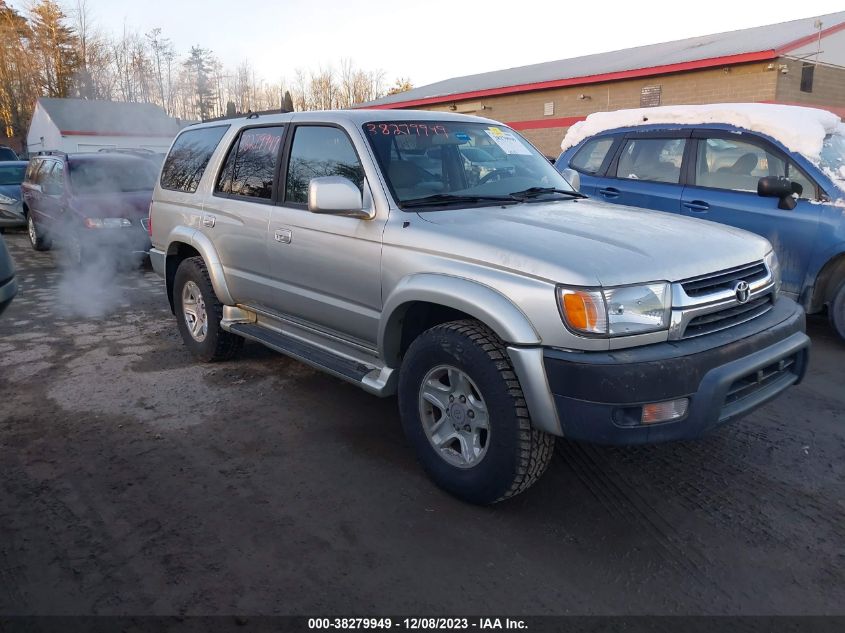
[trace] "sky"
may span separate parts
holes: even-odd
[[[337,68],[341,58],[348,58],[365,70],[383,70],[388,84],[398,77],[409,78],[415,87],[458,76],[809,17],[843,10],[842,0],[810,0],[774,3],[710,0],[706,3],[656,0],[619,1],[524,0],[469,2],[458,0],[86,0],[95,25],[107,31],[120,32],[125,28],[143,33],[159,26],[182,56],[195,44],[212,50],[225,65],[233,67],[248,59],[259,76],[269,81],[292,80],[297,69],[314,69],[331,65]],[[13,0],[7,4],[23,10],[29,0]],[[76,0],[58,0],[68,11],[76,5]],[[697,7],[695,11],[685,10],[684,4]]]

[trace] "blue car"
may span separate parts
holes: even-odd
[[[28,161],[0,161],[0,232],[10,227],[22,227],[27,225],[23,210],[21,186],[28,165]]]
[[[643,207],[722,223],[762,235],[772,242],[782,267],[783,293],[799,301],[809,314],[827,310],[834,330],[845,341],[845,127],[838,117],[827,111],[795,106],[755,104],[723,104],[710,106],[671,106],[595,114],[570,128],[562,144],[563,151],[554,165],[587,195],[611,203]]]

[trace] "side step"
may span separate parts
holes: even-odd
[[[355,384],[376,395],[385,396],[393,394],[395,377],[392,369],[386,367],[381,368],[339,355],[254,323],[229,323],[225,329],[232,333],[260,343],[276,351],[296,359],[318,369]]]

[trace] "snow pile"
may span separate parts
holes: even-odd
[[[656,124],[725,124],[767,135],[777,140],[790,150],[805,156],[813,162],[818,164],[824,136],[838,130],[840,134],[845,134],[845,126],[836,115],[828,111],[809,107],[751,103],[665,106],[595,113],[570,127],[561,144],[562,150],[566,150],[590,136],[611,129]]]

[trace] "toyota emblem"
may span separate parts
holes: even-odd
[[[751,292],[750,287],[747,281],[741,280],[735,285],[734,289],[736,296],[737,300],[740,304],[744,304],[748,302],[750,298]]]

